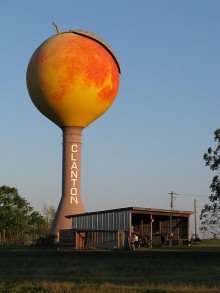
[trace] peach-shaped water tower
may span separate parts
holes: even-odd
[[[55,217],[52,227],[52,233],[57,234],[60,229],[67,229],[71,228],[70,220],[65,218],[66,215],[77,214],[85,212],[81,197],[80,186],[81,178],[81,140],[82,130],[95,120],[100,116],[105,113],[115,100],[119,86],[120,68],[116,57],[112,49],[106,42],[96,35],[90,32],[83,30],[73,30],[66,32],[60,32],[56,24],[54,24],[57,30],[57,34],[49,38],[38,47],[30,59],[27,70],[27,88],[32,101],[39,111],[62,129],[63,135],[62,196]]]

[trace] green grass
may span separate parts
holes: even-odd
[[[220,248],[220,239],[204,239],[206,240],[202,240],[202,241],[195,244],[196,247],[207,247]]]
[[[216,245],[205,246],[201,244],[183,247],[170,248],[146,249],[131,251],[76,251],[34,250],[28,247],[20,249],[16,248],[11,249],[0,247],[0,292],[7,292],[11,293],[18,292],[49,292],[53,293],[78,292],[116,292],[175,293],[215,293],[220,292],[220,247]]]

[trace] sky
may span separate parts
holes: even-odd
[[[28,63],[33,53],[42,42],[56,33],[52,21],[58,24],[60,31],[79,29],[89,30],[103,38],[115,51],[121,68],[120,87],[116,100],[108,111],[83,131],[81,190],[81,195],[86,211],[95,211],[129,206],[170,209],[170,192],[175,191],[174,209],[192,210],[196,198],[198,214],[208,199],[210,192],[209,186],[214,175],[205,164],[203,157],[209,146],[214,146],[214,131],[220,127],[220,81],[220,37],[220,0],[119,0],[8,0],[1,3],[0,18],[1,45],[0,50],[0,93],[1,122],[0,133],[1,137],[0,154],[0,186],[5,185],[17,188],[21,196],[26,198],[36,210],[42,211],[44,204],[58,206],[61,197],[62,151],[62,130],[46,118],[35,108],[28,94],[26,84],[26,71]]]

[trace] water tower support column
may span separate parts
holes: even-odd
[[[85,211],[83,205],[81,198],[81,140],[83,127],[73,126],[66,126],[62,127],[63,135],[63,155],[62,164],[63,162],[62,171],[62,195],[58,209],[53,223],[52,232],[55,234],[59,233],[60,229],[71,229],[71,220],[64,217],[67,215],[83,213]]]

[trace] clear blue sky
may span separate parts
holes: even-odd
[[[0,105],[1,109],[0,184],[18,187],[19,192],[40,212],[44,203],[58,205],[61,194],[61,178],[62,134],[59,128],[38,112],[30,100],[26,87],[26,68],[32,54],[43,41],[56,33],[53,21],[57,23],[61,31],[76,29],[90,30],[105,39],[112,47],[116,53],[120,63],[122,73],[119,93],[115,102],[108,112],[83,131],[82,167],[82,197],[86,210],[90,211],[130,206],[158,208],[169,208],[170,200],[168,193],[172,190],[180,194],[189,194],[193,196],[176,196],[175,209],[193,210],[193,198],[198,198],[198,208],[202,207],[210,195],[209,185],[214,174],[204,165],[203,154],[209,146],[214,145],[212,132],[220,126],[220,52],[220,1],[208,0],[175,1],[163,0],[122,0],[118,1],[114,0],[31,0],[9,0],[1,2],[0,19],[1,46],[0,51]]]

